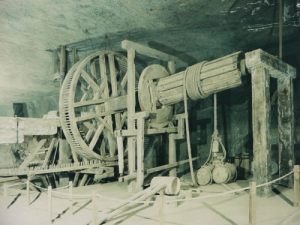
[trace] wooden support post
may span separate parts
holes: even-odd
[[[60,72],[59,70],[62,80],[63,80],[65,76],[66,72],[67,61],[66,46],[62,45],[61,47],[60,45]]]
[[[253,137],[254,171],[254,177],[255,181],[259,184],[271,181],[271,160],[270,153],[271,149],[270,134],[270,92],[269,88],[270,82],[270,78],[267,70],[263,66],[259,66],[251,69],[252,87],[252,115]],[[263,196],[267,196],[271,194],[271,189],[269,185],[258,189],[258,195]]]
[[[69,181],[69,192],[70,206],[70,210],[72,214],[73,211],[73,182],[71,181]]]
[[[134,118],[136,102],[135,95],[135,88],[136,83],[135,74],[135,65],[134,61],[135,57],[135,50],[133,49],[128,49],[127,58],[128,65],[127,76],[128,80],[127,85],[127,94],[128,92],[127,99],[128,120],[127,122],[128,130],[131,131],[135,130],[135,123]],[[128,167],[129,175],[135,173],[136,169],[136,138],[132,136],[128,138]]]
[[[93,210],[93,223],[91,224],[96,225],[97,225],[97,206],[96,202],[97,204],[97,199],[96,192],[93,192],[92,200]]]
[[[249,225],[255,225],[256,223],[256,182],[250,182],[250,186],[249,201]]]
[[[72,48],[72,61],[73,65],[78,61],[77,50],[76,48]]]
[[[279,145],[279,177],[283,176],[292,170],[295,161],[294,156],[294,117],[293,108],[294,110],[293,103],[293,87],[292,78],[287,77],[285,78],[278,78],[278,123]],[[286,184],[292,187],[292,180],[293,182],[291,175],[285,179],[282,180],[282,183]]]
[[[50,186],[48,186],[48,205],[49,221],[51,225],[52,223],[52,187]]]
[[[176,155],[176,143],[175,134],[169,134],[169,147],[168,145],[169,153],[169,165],[174,165],[172,164],[176,163],[177,158]],[[175,167],[169,171],[169,176],[175,177],[177,176],[176,167]]]
[[[123,137],[122,138],[121,134],[117,134],[117,141],[118,157],[118,162],[119,172],[120,176],[123,176],[124,170],[124,154]]]
[[[30,203],[30,178],[28,175],[26,182],[26,186],[27,200],[28,206]]]
[[[143,117],[137,119],[137,128],[138,132],[137,137],[137,180],[136,185],[137,183],[137,189],[135,190],[141,190],[143,189],[144,177],[144,140],[145,126],[145,122]]]
[[[77,185],[80,173],[78,172],[76,172],[73,180],[73,187],[75,187]]]
[[[84,186],[88,178],[88,175],[86,174],[84,174],[79,184],[79,186]]]
[[[295,165],[294,168],[294,207],[298,207],[300,204],[300,165]]]

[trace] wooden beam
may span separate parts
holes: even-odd
[[[263,67],[256,67],[251,70],[252,86],[252,119],[253,135],[254,173],[254,178],[258,185],[267,182],[271,181],[271,159],[270,154],[271,150],[270,131],[270,92],[269,88],[270,84],[270,77],[267,70]],[[265,186],[258,189],[258,195],[263,196],[269,195],[271,191],[270,186]]]
[[[99,93],[100,91],[100,89],[97,83],[93,80],[92,75],[91,75],[84,70],[81,71],[81,76],[94,91]]]
[[[59,70],[61,77],[62,75],[62,79],[64,79],[66,73],[67,63],[67,57],[66,46],[62,45],[64,46],[60,46],[60,72]]]
[[[128,62],[127,60],[128,65],[127,74],[127,114],[128,112],[127,122],[128,130],[132,132],[135,128],[134,113],[135,115],[136,99],[135,86],[136,82],[135,71],[135,62],[134,64],[135,56],[135,50],[131,49],[128,49],[127,56]],[[136,168],[135,170],[136,160],[135,162],[136,154],[136,138],[134,137],[128,137],[128,167],[129,175],[135,173]]]
[[[161,60],[168,62],[169,61],[181,62],[183,61],[178,58],[173,56],[155,49],[149,47],[132,41],[127,40],[123,40],[121,44],[123,49],[129,50],[130,49],[134,50],[138,53],[149,57]]]
[[[261,66],[267,69],[268,69],[270,76],[274,77],[275,78],[289,78],[287,77],[295,78],[296,76],[296,69],[288,64],[279,59],[274,56],[269,54],[261,49],[258,49],[253,51],[245,53],[246,61],[246,67],[251,70],[256,67]]]
[[[293,96],[293,87],[292,78],[286,78],[284,79],[278,79],[277,85],[278,87],[278,123],[279,145],[279,176],[282,176],[291,171],[295,162],[294,153],[294,110],[293,103],[294,105]],[[288,178],[281,181],[286,184],[292,187],[292,177],[288,177]]]
[[[137,137],[137,182],[137,186],[136,190],[141,190],[143,189],[144,177],[144,141],[145,123],[144,118],[138,118],[137,121],[137,128],[138,132]]]
[[[45,158],[43,162],[42,167],[46,167],[47,166],[52,152],[53,152],[54,146],[57,140],[56,138],[52,138],[51,142],[48,149],[47,148],[47,152]]]
[[[176,154],[176,140],[175,138],[176,134],[169,134],[168,136],[169,144],[168,148],[169,152],[169,160],[168,160],[170,165],[176,163],[177,159]],[[176,168],[174,168],[169,171],[169,176],[176,177],[177,175],[177,173]]]
[[[23,162],[19,167],[19,169],[25,169],[32,160],[36,157],[36,153],[41,149],[46,142],[46,139],[41,139],[38,143],[34,149],[30,150],[29,155],[25,158]]]

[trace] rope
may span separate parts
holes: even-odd
[[[194,186],[198,186],[197,185],[195,178],[194,172],[192,159],[191,144],[190,138],[188,114],[187,97],[186,82],[187,72],[185,72],[183,83],[184,104],[185,116],[186,132],[187,146],[189,161],[190,170],[192,181]]]
[[[201,78],[201,71],[206,62],[207,61],[204,61],[189,67],[186,69],[184,79],[184,85],[188,86],[188,89],[186,90],[188,95],[192,100],[196,100],[207,97],[207,96],[202,89]]]
[[[8,188],[20,185],[25,184],[26,184],[26,182],[22,182],[22,183],[13,184],[8,186],[5,187]]]

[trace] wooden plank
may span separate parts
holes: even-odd
[[[115,62],[114,56],[113,54],[109,54],[108,56],[109,64],[110,74],[111,80],[112,96],[114,97],[118,96],[117,81],[116,73]],[[115,118],[116,128],[117,130],[121,129],[121,117],[120,113],[116,113],[114,116]],[[126,96],[125,99],[126,101]],[[110,108],[109,110],[111,110]],[[126,106],[125,107],[126,109]]]
[[[123,40],[121,44],[122,48],[128,50],[135,50],[137,53],[148,56],[149,57],[161,60],[168,62],[169,61],[181,62],[183,61],[178,58],[173,56],[155,49],[149,47],[132,41],[127,40]]]
[[[47,148],[47,152],[45,158],[43,162],[42,167],[46,167],[48,164],[51,154],[53,151],[55,143],[57,140],[56,138],[52,138],[51,142],[48,149]]]
[[[100,89],[96,82],[95,82],[91,76],[93,75],[91,75],[84,70],[81,71],[81,76],[94,91],[94,92],[98,92],[99,94],[100,90]]]
[[[104,85],[104,89],[102,95],[103,98],[109,98],[109,89],[107,77],[107,71],[106,66],[105,57],[104,55],[100,55],[99,58],[100,71],[101,81]],[[109,114],[108,116],[108,120],[107,122],[111,128],[112,130],[112,118]]]
[[[261,66],[267,69],[272,77],[277,78],[286,78],[290,77],[291,78],[295,78],[296,76],[296,69],[288,64],[277,58],[276,57],[269,54],[261,49],[258,49],[253,51],[245,53],[246,60],[246,64],[247,68],[251,70],[252,68],[256,67]]]
[[[269,88],[270,84],[270,77],[265,68],[261,67],[257,67],[251,70],[252,86],[252,118],[253,136],[254,172],[254,178],[258,185],[267,182],[271,181],[271,159],[270,154],[271,150],[270,131],[270,92]],[[271,192],[270,186],[265,186],[258,189],[258,195],[263,196],[268,196]]]
[[[92,152],[93,150],[93,149],[95,146],[104,128],[104,124],[101,124],[97,129],[89,145],[89,148]]]
[[[111,81],[112,97],[116,97],[118,95],[117,88],[117,83],[116,72],[115,65],[114,56],[113,54],[109,54],[108,56],[109,64],[110,75]]]
[[[176,167],[180,165],[182,165],[189,162],[189,159],[185,159],[187,160],[182,160],[174,163],[172,164],[168,164],[152,168],[147,169],[146,173],[147,175],[153,173],[158,172],[164,170],[165,170]],[[199,159],[199,157],[194,157],[193,156],[192,161]]]
[[[25,169],[32,160],[33,162],[34,157],[35,157],[37,152],[42,148],[46,141],[46,139],[41,139],[38,143],[35,148],[30,151],[29,155],[25,158],[23,162],[19,167],[19,169]]]
[[[278,124],[279,146],[279,176],[283,176],[292,170],[295,162],[294,151],[294,110],[293,103],[294,105],[293,94],[293,85],[292,78],[286,78],[284,79],[278,79],[277,83],[278,91]],[[283,183],[292,186],[292,177],[288,177],[282,181]]]
[[[177,128],[175,127],[166,127],[168,128],[151,129],[145,129],[145,134],[148,135],[158,134],[167,133],[175,133],[177,132]],[[122,136],[137,136],[138,132],[138,130],[136,129],[132,130],[122,130]]]
[[[144,141],[145,123],[144,118],[138,118],[137,121],[137,132],[138,130],[137,137],[137,190],[141,189],[141,190],[143,189],[144,177]]]
[[[135,113],[136,101],[135,82],[136,84],[135,69],[135,65],[134,61],[135,57],[135,50],[131,49],[128,49],[127,54],[127,60],[128,65],[127,76],[127,114],[128,112],[127,122],[128,130],[131,131],[135,129],[135,123],[133,117]],[[136,168],[135,170],[136,160],[135,162],[136,154],[136,142],[135,137],[128,137],[128,169],[129,175],[135,173]]]

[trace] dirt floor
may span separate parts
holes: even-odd
[[[248,182],[244,181],[240,181],[226,185],[219,185],[215,184],[194,189],[187,189],[183,186],[179,196],[175,197],[165,196],[162,200],[158,194],[152,199],[157,200],[152,204],[141,204],[138,209],[123,217],[109,221],[107,224],[144,225],[162,224],[167,225],[192,225],[196,224],[213,225],[223,225],[227,224],[240,225],[244,225],[249,224],[249,195],[247,191],[242,192],[238,194],[232,194],[210,198],[200,199],[199,196],[205,196],[212,195],[233,189],[237,189],[248,186]],[[91,199],[79,195],[91,195],[96,192],[106,197],[105,199],[97,198],[96,205],[97,211],[96,216],[97,222],[102,217],[109,208],[119,203],[116,199],[126,199],[132,195],[128,193],[126,184],[114,182],[112,183],[92,185],[73,189],[74,196],[78,195],[78,198],[74,198],[73,207],[70,207],[71,203],[67,195],[68,189],[58,191],[65,194],[65,196],[56,192],[53,193],[52,209],[53,209],[51,218],[52,224],[59,225],[78,225],[93,224],[93,204]],[[31,191],[29,206],[26,190],[20,191],[16,187],[8,188],[8,193],[6,197],[2,195],[0,198],[0,225],[45,225],[50,224],[50,216],[47,192],[37,192]],[[267,225],[300,225],[300,208],[292,207],[293,195],[293,190],[276,186],[272,196],[267,198],[257,198],[256,224]],[[186,199],[180,203],[168,202],[176,199]],[[186,200],[192,197],[197,199],[193,200]]]

